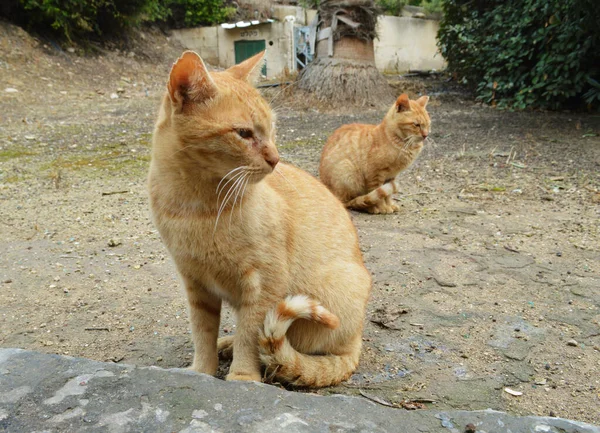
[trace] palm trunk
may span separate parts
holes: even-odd
[[[319,9],[319,17],[321,24],[318,30],[330,29],[332,41],[326,38],[316,42],[315,53],[315,60],[304,69],[299,77],[298,88],[314,93],[321,100],[337,104],[383,107],[392,103],[394,95],[386,80],[376,68],[374,55],[373,40],[376,35],[375,28],[378,12],[373,1],[363,0],[349,0],[339,1],[323,0]],[[329,47],[333,41],[333,50]]]

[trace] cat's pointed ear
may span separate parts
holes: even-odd
[[[171,101],[177,107],[181,109],[186,102],[200,102],[214,97],[217,93],[217,88],[200,56],[192,51],[186,51],[183,54],[172,67],[170,74],[168,85],[168,90]]]
[[[396,106],[397,112],[408,111],[410,110],[410,104],[409,99],[407,94],[403,93],[397,99],[395,104]]]
[[[227,69],[228,73],[236,78],[247,82],[251,84],[255,83],[259,77],[262,68],[264,64],[266,51],[263,51],[259,53],[234,66]]]
[[[422,96],[415,101],[424,108],[425,108],[429,100],[429,96]]]

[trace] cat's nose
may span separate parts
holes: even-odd
[[[428,131],[424,130],[421,133],[421,134],[424,140],[425,139],[427,138],[429,134],[428,135]]]
[[[277,151],[276,148],[265,148],[263,152],[263,156],[266,163],[274,169],[275,167],[279,161],[279,156]]]
[[[273,156],[268,158],[266,157],[265,156],[265,161],[274,169],[277,164],[279,161],[279,157],[276,155]]]

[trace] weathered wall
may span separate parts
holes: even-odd
[[[174,39],[181,43],[186,49],[195,51],[202,57],[204,61],[214,66],[219,66],[219,44],[218,33],[221,27],[197,27],[194,28],[174,30],[172,34]]]
[[[234,42],[240,40],[265,40],[267,52],[266,57],[268,79],[282,74],[287,66],[290,71],[293,67],[292,46],[292,29],[293,23],[286,21],[260,24],[242,28],[225,29],[219,26],[213,27],[201,27],[189,29],[184,29],[173,31],[173,36],[186,48],[197,52],[204,60],[212,65],[227,68],[235,64],[235,57]]]
[[[375,40],[375,59],[377,68],[383,72],[400,73],[410,70],[427,70],[434,69],[439,70],[445,68],[445,62],[438,50],[436,44],[436,37],[440,22],[436,20],[406,17],[380,16],[378,22],[378,32],[379,38]]]
[[[235,64],[234,41],[239,40],[265,40],[267,51],[267,78],[279,77],[286,69],[294,70],[292,25],[307,25],[314,16],[315,11],[308,11],[294,7],[281,7],[276,10],[279,21],[241,28],[225,29],[220,26],[175,30],[172,35],[185,47],[198,52],[205,61],[214,66],[226,68]],[[400,73],[416,69],[420,70],[441,69],[445,68],[445,61],[438,52],[436,44],[436,37],[439,24],[437,20],[403,17],[381,16],[378,22],[378,30],[379,38],[374,41],[376,67],[383,72]],[[294,17],[294,22],[285,19],[290,16]]]

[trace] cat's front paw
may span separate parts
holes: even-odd
[[[373,214],[390,214],[394,212],[394,210],[392,206],[383,205],[379,204],[380,205],[377,205],[367,209],[367,212]]]
[[[261,381],[261,377],[259,373],[239,372],[231,372],[226,376],[226,380],[229,381],[237,380],[238,381],[255,381],[259,382]]]

